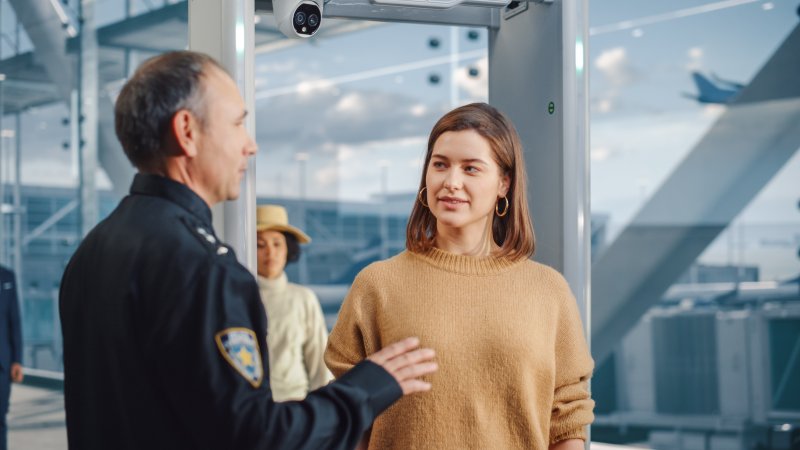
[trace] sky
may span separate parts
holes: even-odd
[[[367,24],[359,31],[301,42],[256,56],[256,138],[260,148],[256,163],[257,191],[260,196],[368,201],[383,193],[414,192],[419,180],[427,135],[436,119],[456,105],[487,99],[487,30],[410,24]],[[613,239],[725,110],[724,105],[700,105],[684,96],[695,92],[689,71],[696,70],[746,84],[798,22],[798,0],[753,1],[749,0],[647,2],[639,0],[590,0],[590,51],[592,211],[609,215],[608,236]],[[784,278],[800,272],[797,250],[800,246],[800,152],[796,154],[737,218],[730,230],[714,243],[701,259],[718,263],[756,263],[767,267],[771,278]],[[22,179],[25,184],[75,185],[74,156],[61,145],[69,139],[69,128],[61,123],[68,114],[65,105],[55,105],[31,110],[22,115]],[[121,16],[118,0],[100,0],[97,4],[98,21],[108,23]],[[13,24],[13,15],[4,13],[1,21],[5,31]],[[108,178],[99,176],[99,185],[109,187]],[[14,127],[8,118],[2,126],[5,131]],[[21,48],[31,45],[22,34]],[[6,180],[10,165],[2,164]],[[0,45],[7,56],[7,42]],[[141,10],[143,2],[133,2]]]
[[[487,98],[486,56],[479,56],[487,47],[486,31],[403,24],[379,26],[343,36],[259,56],[261,98],[257,112],[259,141],[264,151],[258,157],[258,190],[271,196],[330,198],[355,201],[372,198],[388,185],[388,192],[412,192],[417,185],[428,127],[453,105]],[[609,240],[616,236],[725,111],[724,105],[700,105],[684,95],[697,93],[689,73],[694,70],[747,84],[798,21],[795,2],[750,0],[647,2],[633,0],[591,0],[590,5],[590,75],[591,103],[592,211],[609,215]],[[704,262],[722,264],[758,264],[769,279],[785,279],[800,271],[796,252],[800,245],[800,182],[800,154],[796,154],[701,258]],[[451,98],[449,63],[404,71],[403,67],[449,58],[451,32],[457,36],[457,52],[476,56],[459,63],[455,79],[458,86],[456,99]],[[440,74],[442,81],[435,85],[426,80],[431,73]],[[480,37],[473,41],[466,38],[468,31],[478,31]],[[476,78],[466,75],[469,67],[478,69]],[[430,48],[429,39],[438,39],[440,47]],[[387,74],[381,76],[378,67],[387,67]],[[299,93],[289,94],[293,85]]]
[[[447,27],[404,24],[381,24],[363,31],[319,41],[303,43],[284,50],[259,55],[256,62],[257,84],[256,104],[257,136],[261,151],[257,158],[257,184],[259,192],[272,196],[300,197],[304,188],[285,182],[302,180],[301,169],[306,171],[305,195],[312,198],[366,200],[381,192],[385,182],[389,192],[406,191],[418,185],[428,132],[438,118],[455,105],[487,98],[486,30],[458,29],[455,33],[459,52],[451,52],[451,29]],[[451,99],[450,78],[450,59],[454,54],[458,59],[456,78],[459,88],[455,102]],[[466,73],[470,67],[478,71],[472,78]],[[430,83],[430,76],[439,76],[439,83]],[[469,31],[477,34],[475,41],[468,38]]]
[[[719,105],[700,105],[682,95],[697,93],[689,74],[692,69],[746,85],[799,21],[797,1],[708,1],[638,2],[634,0],[591,0],[590,76],[591,92],[592,210],[610,213],[609,238],[614,238],[726,109]],[[800,273],[800,208],[800,151],[796,153],[701,257],[704,262],[722,264],[757,264],[766,279],[785,279]]]

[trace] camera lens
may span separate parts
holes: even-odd
[[[319,23],[319,16],[316,14],[311,13],[308,17],[308,25],[311,27],[316,27]]]
[[[294,16],[294,23],[299,26],[300,25],[304,25],[306,22],[306,15],[305,13],[301,11],[297,11]]]

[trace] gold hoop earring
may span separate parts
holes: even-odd
[[[429,206],[424,200],[423,194],[424,194],[427,189],[427,187],[424,187],[419,191],[417,200],[425,207],[428,208]]]
[[[496,215],[499,217],[503,217],[507,215],[508,212],[510,207],[510,203],[506,195],[501,199],[505,200],[505,207],[502,212],[500,212],[498,207],[499,203],[500,202],[496,203],[495,208]]]

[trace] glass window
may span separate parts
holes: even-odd
[[[416,195],[429,131],[439,117],[457,105],[487,100],[487,30],[470,28],[328,20],[326,24],[327,35],[316,36],[312,41],[282,41],[256,48],[256,135],[260,150],[257,159],[257,202],[286,205],[291,221],[313,237],[299,261],[286,268],[290,281],[307,285],[317,293],[331,327],[354,276],[369,263],[391,256],[405,249],[405,225]],[[270,15],[260,20],[271,21]]]
[[[57,301],[59,284],[65,266],[80,241],[82,211],[88,208],[96,210],[96,221],[104,218],[119,202],[119,194],[127,191],[130,178],[118,179],[106,172],[107,152],[118,152],[115,157],[125,158],[118,146],[107,148],[99,143],[96,179],[97,204],[87,205],[80,203],[79,149],[82,138],[73,130],[76,119],[70,96],[71,91],[78,93],[82,82],[77,70],[80,59],[79,0],[16,2],[1,0],[0,7],[0,165],[0,263],[16,272],[23,324],[23,363],[27,368],[62,371],[61,348]],[[185,20],[187,7],[185,2],[157,0],[106,0],[94,2],[94,24],[99,39],[97,55],[99,69],[96,74],[102,102],[112,102],[126,76],[143,59],[165,50],[164,42],[175,43],[174,49],[184,48],[187,42]],[[138,31],[125,26],[125,22],[135,17],[146,20],[138,23],[150,26],[161,25],[159,33],[127,35]],[[98,126],[103,134],[110,132],[114,144],[113,126],[108,117],[98,117]],[[66,56],[58,56],[49,45],[67,49]],[[185,22],[174,21],[164,27],[162,20],[182,16]],[[17,19],[17,12],[30,19],[25,23]],[[84,109],[84,117],[97,117],[89,111]],[[124,42],[136,43],[131,48],[118,43]],[[36,15],[46,13],[40,21]]]
[[[800,359],[790,357],[800,349],[798,276],[800,272],[799,154],[797,137],[797,84],[781,73],[796,74],[799,49],[797,2],[771,1],[719,2],[641,2],[633,0],[601,0],[592,3],[590,55],[593,261],[600,265],[610,253],[639,264],[635,271],[620,270],[613,281],[593,276],[593,296],[598,292],[630,289],[624,306],[613,312],[636,323],[617,344],[609,357],[599,361],[593,383],[597,412],[592,438],[607,442],[637,442],[653,448],[766,448],[796,432],[800,417],[796,399]],[[646,244],[636,247],[624,244],[641,235],[651,236]],[[593,297],[593,309],[601,308],[608,298]],[[789,424],[784,433],[773,424]],[[793,142],[782,141],[788,133],[795,137]],[[787,82],[771,82],[773,75]]]

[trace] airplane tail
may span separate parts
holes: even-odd
[[[727,103],[738,93],[740,89],[734,88],[731,83],[731,88],[722,88],[716,83],[699,72],[692,72],[691,74],[698,91],[698,95],[689,97],[694,99],[699,102],[704,103],[712,103],[723,104]]]
[[[699,95],[701,97],[713,97],[725,92],[719,88],[712,82],[702,74],[698,72],[692,72],[692,77],[694,82],[698,89]]]
[[[744,89],[745,85],[741,83],[728,80],[719,77],[715,73],[711,72],[710,74],[714,81],[719,85],[723,85],[731,89],[739,90]]]

